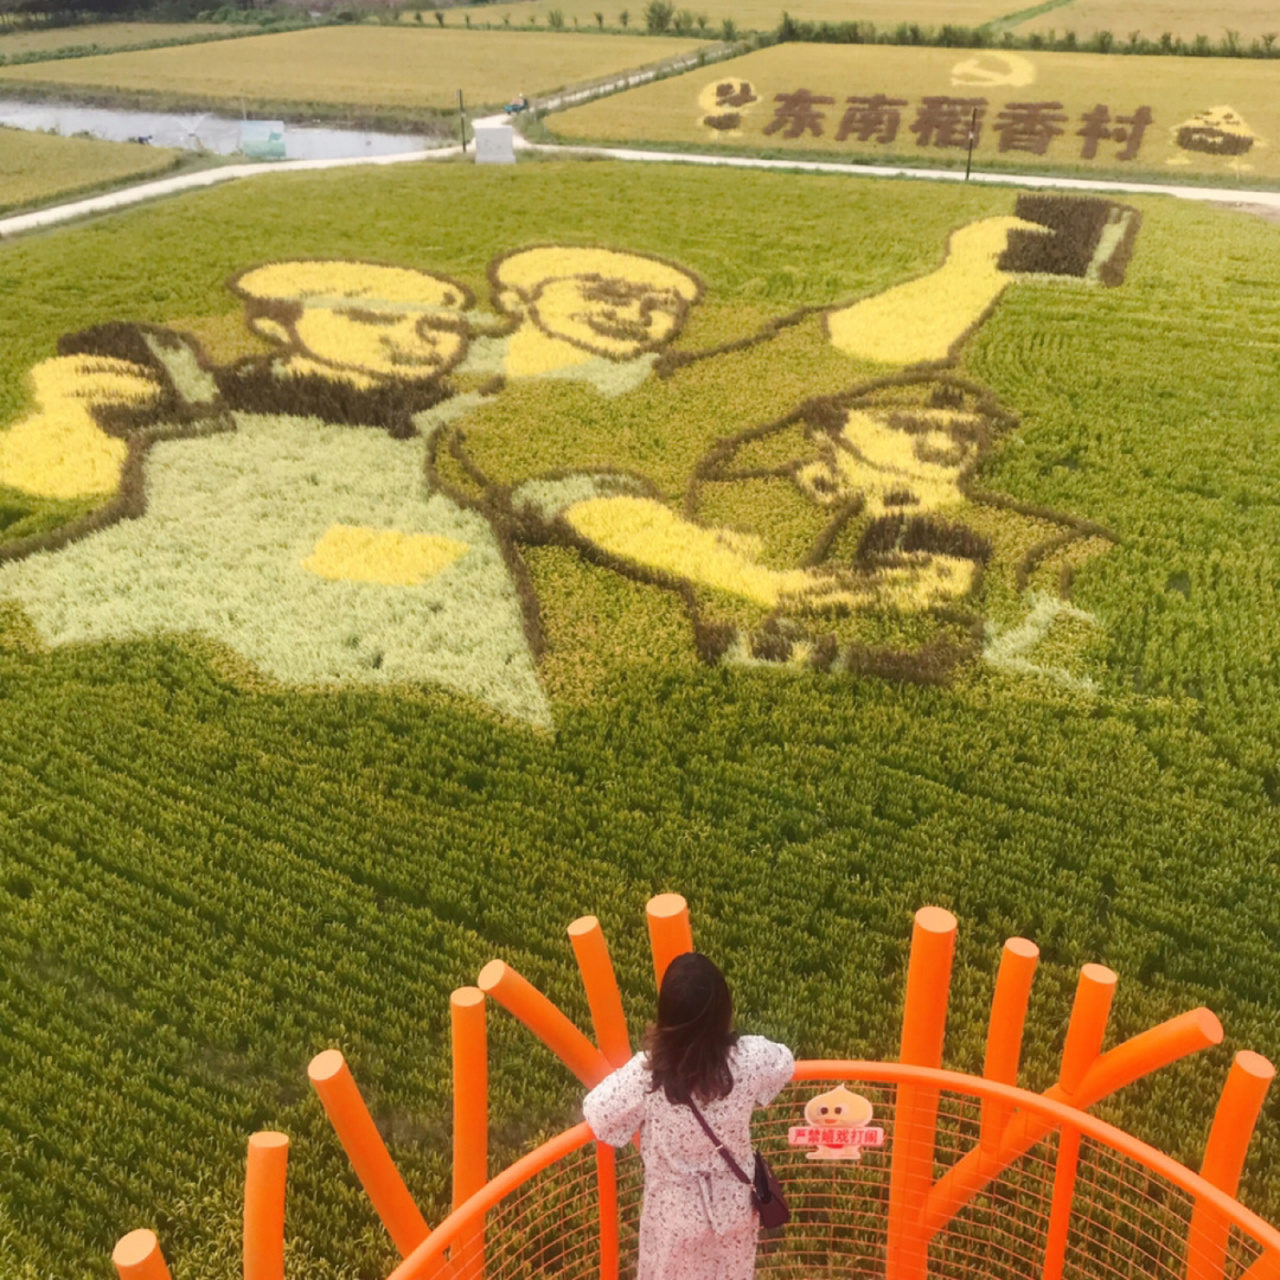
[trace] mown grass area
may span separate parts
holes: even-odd
[[[245,38],[231,41],[0,68],[0,84],[17,93],[32,85],[109,101],[113,94],[236,106],[269,104],[300,109],[312,104],[365,111],[455,108],[459,88],[472,107],[507,101],[522,89],[531,94],[678,56],[700,47],[697,40],[544,35],[536,39],[498,32],[360,26],[327,28]]]
[[[1212,177],[1222,183],[1272,181],[1280,174],[1280,94],[1269,63],[1221,58],[1145,57],[1139,62],[1110,55],[785,44],[768,47],[710,69],[640,87],[551,116],[546,124],[557,137],[574,141],[643,141],[788,153],[833,153],[857,161],[964,166],[971,113],[978,107],[980,128],[973,161],[1002,168],[1093,172],[1099,176]],[[951,100],[935,110],[949,112],[954,128],[918,130],[926,98]],[[753,100],[740,107],[717,101],[717,85],[732,95],[745,80]],[[1149,113],[1134,155],[1131,119],[1144,106]],[[1235,124],[1217,119],[1224,104],[1238,116]],[[1080,131],[1093,129],[1093,157],[1085,154],[1091,140]],[[868,103],[877,94],[894,102]],[[809,95],[784,103],[779,96]]]
[[[999,18],[1009,11],[1007,0],[914,0],[902,5],[880,0],[860,0],[856,5],[843,0],[799,0],[794,4],[768,0],[708,0],[704,3],[676,4],[676,10],[687,8],[696,15],[705,14],[716,29],[728,18],[741,30],[773,31],[786,11],[798,20],[835,22],[868,21],[887,28],[912,22],[923,27],[940,27],[948,24],[975,27]],[[547,26],[550,11],[559,10],[568,25],[596,26],[596,13],[602,13],[605,27],[645,28],[645,5],[612,0],[607,5],[598,0],[515,0],[511,3],[474,5],[466,10],[474,23]],[[415,10],[409,9],[403,20],[415,21]],[[450,12],[446,20],[452,23],[458,19]],[[624,8],[628,15],[625,23],[620,19]]]
[[[183,155],[176,150],[131,144],[106,142],[89,138],[66,138],[0,127],[0,210],[9,210],[128,180],[157,174],[176,167]]]
[[[653,1002],[642,907],[653,891],[678,889],[692,901],[697,941],[727,967],[745,1027],[784,1038],[805,1056],[894,1055],[912,910],[927,901],[952,907],[962,924],[946,1061],[977,1070],[1000,942],[1014,932],[1036,938],[1044,952],[1028,1032],[1026,1082],[1052,1082],[1078,965],[1097,959],[1122,974],[1108,1044],[1201,1001],[1224,1018],[1223,1048],[1123,1092],[1104,1113],[1194,1164],[1232,1050],[1280,1053],[1276,971],[1280,819],[1280,564],[1280,227],[1172,201],[1138,200],[1144,221],[1125,283],[1111,290],[1048,279],[1015,284],[966,351],[960,369],[1021,416],[984,471],[985,483],[1020,500],[1105,523],[1119,542],[1078,566],[1073,601],[1094,615],[1076,657],[1097,693],[970,664],[942,688],[815,671],[701,666],[677,599],[552,546],[529,558],[543,594],[555,732],[530,729],[445,693],[293,690],[269,684],[197,636],[165,636],[48,650],[9,602],[0,648],[0,1261],[5,1276],[109,1275],[109,1246],[126,1228],[155,1226],[178,1276],[214,1280],[238,1265],[244,1139],[257,1127],[290,1132],[290,1275],[367,1278],[388,1272],[395,1258],[304,1081],[307,1058],[329,1044],[344,1049],[413,1191],[437,1221],[448,1200],[448,995],[494,954],[507,958],[587,1025],[563,925],[590,910],[605,923],[636,1032]],[[0,416],[12,423],[29,403],[23,376],[65,333],[112,319],[174,324],[226,362],[247,349],[226,277],[256,262],[317,256],[363,258],[442,270],[487,299],[486,267],[496,255],[529,243],[602,244],[660,255],[699,273],[707,292],[679,345],[700,349],[752,333],[771,317],[852,299],[934,269],[951,229],[1014,208],[1011,191],[655,167],[546,163],[499,172],[456,167],[261,178],[252,196],[224,188],[6,247],[0,255]],[[676,375],[646,430],[620,399],[618,447],[665,476],[696,430],[717,434],[753,424],[758,394],[801,396],[819,359],[799,345],[741,352],[717,374]],[[495,1163],[576,1118],[577,1087],[498,1010],[492,1012]],[[1280,1216],[1280,1117],[1271,1101],[1245,1173],[1244,1200]]]
[[[1214,43],[1233,31],[1245,42],[1268,35],[1280,36],[1280,19],[1274,6],[1265,0],[1232,0],[1229,4],[1209,6],[1190,0],[1135,0],[1117,3],[1106,0],[1070,0],[1065,4],[1027,19],[1012,29],[1018,34],[1075,31],[1083,40],[1096,31],[1110,31],[1122,46],[1134,31],[1151,40],[1157,40],[1166,33],[1191,45],[1198,36],[1206,36]]]

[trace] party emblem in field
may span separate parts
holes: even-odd
[[[0,551],[0,593],[17,602],[47,645],[191,633],[219,643],[275,680],[292,685],[445,686],[536,725],[552,718],[540,671],[546,623],[567,601],[529,571],[535,547],[608,569],[645,591],[674,593],[688,612],[692,644],[706,661],[785,663],[936,679],[982,648],[984,569],[1016,592],[1065,595],[1074,545],[1097,550],[1109,536],[1096,525],[989,492],[980,481],[983,459],[1018,424],[988,391],[950,370],[962,344],[1016,278],[1047,272],[1102,286],[1120,283],[1138,226],[1135,211],[1106,201],[1022,197],[1014,213],[957,229],[937,270],[846,306],[804,309],[706,350],[680,342],[705,288],[693,271],[650,255],[603,247],[530,246],[491,263],[489,311],[462,282],[424,268],[349,261],[290,260],[251,267],[230,280],[260,351],[217,364],[185,333],[119,322],[72,334],[32,373],[33,409],[0,437],[0,482],[11,518]],[[766,422],[724,420],[705,408],[758,382],[765,403],[785,359],[807,350],[823,372],[786,414]],[[746,109],[751,87],[737,82],[721,104]]]
[[[749,82],[740,80],[717,80],[706,86],[698,96],[698,106],[703,112],[702,123],[709,129],[719,134],[735,134],[740,133],[744,117],[760,99]]]

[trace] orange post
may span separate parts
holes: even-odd
[[[1265,1057],[1250,1051],[1241,1051],[1236,1055],[1224,1086],[1210,1131],[1200,1172],[1207,1181],[1227,1194],[1235,1197],[1248,1146],[1265,1097],[1275,1073],[1275,1068]],[[1201,1200],[1197,1200],[1193,1211],[1188,1238],[1187,1280],[1220,1280],[1224,1272],[1229,1231],[1228,1223]]]
[[[618,1280],[620,1260],[618,1189],[616,1163],[616,1150],[607,1144],[596,1143],[598,1195],[600,1218],[600,1280]]]
[[[1081,970],[1067,1032],[1059,1078],[1059,1083],[1069,1101],[1079,1088],[1088,1070],[1099,1056],[1118,977],[1112,970],[1098,964],[1085,964]]]
[[[1067,1032],[1058,1086],[1066,1100],[1072,1101],[1088,1071],[1099,1057],[1117,981],[1116,973],[1104,966],[1086,963],[1081,969]],[[1041,1280],[1060,1280],[1063,1270],[1078,1167],[1080,1136],[1078,1131],[1065,1128],[1060,1133]]]
[[[925,1086],[901,1085],[897,1092],[894,1147],[890,1175],[888,1238],[886,1280],[923,1280],[927,1271],[928,1238],[919,1231],[920,1219],[932,1179],[939,1090]],[[940,1067],[957,926],[955,916],[940,907],[924,907],[915,916],[908,970],[900,1057],[902,1062],[935,1069]]]
[[[364,1189],[402,1256],[406,1256],[430,1234],[430,1228],[411,1196],[388,1151],[360,1094],[342,1054],[337,1050],[326,1050],[317,1055],[308,1066],[308,1075]]]
[[[243,1238],[243,1280],[284,1280],[284,1237],[287,1169],[289,1142],[287,1135],[279,1132],[263,1131],[250,1136],[246,1167]]]
[[[680,894],[666,893],[653,896],[647,904],[646,913],[657,986],[661,988],[662,980],[670,961],[677,956],[694,950],[688,907],[685,899]]]
[[[1066,1102],[1082,1110],[1137,1079],[1187,1055],[1220,1042],[1223,1034],[1220,1022],[1209,1009],[1201,1007],[1175,1017],[1129,1039],[1098,1057],[1086,1072],[1076,1092],[1068,1098],[1059,1084],[1047,1090],[1043,1096],[1055,1102]],[[923,1221],[924,1238],[931,1239],[965,1204],[1054,1127],[1033,1115],[1014,1113],[996,1144],[989,1149],[979,1144],[954,1164],[928,1192]]]
[[[450,998],[453,1082],[453,1163],[452,1208],[456,1210],[488,1181],[488,1058],[484,993],[477,988],[465,987],[454,991]],[[484,1225],[482,1220],[475,1230],[458,1243],[452,1255],[460,1277],[480,1277],[484,1270]]]
[[[614,1069],[623,1066],[632,1056],[629,1037],[621,995],[605,938],[598,919],[593,916],[585,916],[568,925],[568,932],[585,988],[598,1047]]]
[[[172,1280],[156,1235],[150,1229],[139,1229],[125,1235],[118,1241],[111,1256],[120,1280]]]
[[[529,1029],[588,1087],[593,1087],[611,1073],[612,1068],[608,1060],[554,1004],[516,971],[501,960],[493,960],[482,969],[477,984],[484,993],[491,996]]]
[[[1032,984],[1039,957],[1039,948],[1027,939],[1016,937],[1007,940],[1003,949],[991,1009],[983,1074],[988,1079],[1012,1086],[1016,1085],[1026,1017]],[[988,1147],[997,1139],[1012,1111],[1008,1106],[984,1100],[982,1105],[981,1140]]]

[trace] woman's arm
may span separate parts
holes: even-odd
[[[626,1146],[639,1129],[644,1117],[644,1100],[650,1084],[650,1075],[643,1053],[639,1053],[624,1066],[614,1072],[588,1094],[583,1103],[584,1117],[598,1140],[619,1148]]]

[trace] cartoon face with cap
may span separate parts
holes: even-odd
[[[467,352],[469,329],[463,315],[473,304],[473,296],[466,287],[445,276],[421,270],[354,261],[295,260],[254,267],[234,278],[228,286],[246,302],[247,322],[253,331],[288,350],[311,371],[369,384],[386,379],[424,380],[442,374],[457,364]]]
[[[508,350],[506,373],[511,376],[543,375],[601,358],[624,363],[655,351],[678,335],[690,308],[702,298],[703,286],[691,273],[649,255],[597,248],[546,246],[517,251],[498,259],[490,269],[496,307],[518,323]]]

